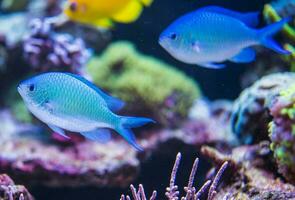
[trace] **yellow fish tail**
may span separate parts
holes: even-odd
[[[128,23],[133,22],[137,19],[138,19],[143,9],[143,6],[139,1],[135,0],[131,0],[126,6],[126,7],[112,16],[112,19],[117,22],[124,23]]]
[[[152,4],[153,0],[140,0],[142,4],[146,6],[150,6]]]

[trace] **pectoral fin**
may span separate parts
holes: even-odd
[[[226,67],[226,65],[224,64],[210,63],[198,63],[198,65],[206,68],[215,69],[220,69]]]
[[[237,55],[230,59],[230,61],[237,63],[248,63],[254,61],[256,57],[256,51],[251,48],[247,48],[245,49],[244,49]]]
[[[111,138],[111,135],[110,130],[106,129],[95,129],[95,130],[87,132],[81,132],[81,133],[85,138],[95,141],[103,143],[107,143]]]
[[[69,137],[65,134],[64,130],[63,130],[60,128],[54,125],[47,124],[49,128],[50,128],[56,133],[57,133],[62,136],[68,139],[70,139],[70,137]]]

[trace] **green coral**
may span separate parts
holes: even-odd
[[[280,92],[279,96],[276,96],[272,104],[269,105],[270,112],[273,118],[270,124],[269,132],[271,141],[271,149],[274,153],[274,157],[277,163],[279,172],[289,181],[292,183],[295,183],[295,97],[295,84],[292,84],[287,88]]]
[[[32,121],[32,116],[28,110],[27,109],[25,105],[22,100],[18,100],[20,101],[15,101],[11,108],[12,108],[12,112],[16,119],[20,121],[20,122],[31,123]]]
[[[265,19],[270,22],[277,22],[281,20],[282,20],[282,18],[279,14],[278,11],[276,11],[275,7],[270,4],[266,4],[264,7],[263,14]],[[295,31],[294,27],[290,26],[291,25],[286,24],[282,30],[285,35],[294,42],[295,42]]]
[[[286,14],[289,18],[289,14],[283,13],[282,12],[288,8],[295,9],[295,4],[293,0],[293,2],[291,1],[285,0],[283,1],[278,1],[272,4],[267,4],[264,6],[263,15],[267,22],[271,23],[276,22],[282,20],[282,18],[287,16],[281,16]],[[291,25],[287,24],[286,24],[282,30],[282,32],[286,38],[289,38],[284,46],[285,49],[291,52],[291,54],[282,56],[282,58],[285,62],[289,64],[290,66],[291,71],[295,71],[295,50],[294,46],[295,40],[295,27],[294,29],[295,22],[294,17],[291,22]]]
[[[89,63],[87,69],[95,84],[110,92],[128,103],[127,109],[129,113],[138,114],[143,114],[147,113],[161,122],[165,123],[174,119],[182,119],[187,117],[188,111],[195,99],[199,97],[200,91],[195,82],[173,67],[152,57],[146,56],[138,53],[132,44],[128,42],[117,42],[110,45],[102,55],[94,57]]]
[[[5,93],[7,94],[5,102],[4,102],[6,107],[8,107],[11,111],[12,115],[13,113],[14,118],[21,122],[26,123],[32,123],[33,121],[33,117],[26,107],[25,103],[24,102],[21,97],[17,91],[17,84],[19,83],[12,83],[10,89],[9,87]]]

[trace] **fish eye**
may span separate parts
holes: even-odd
[[[174,40],[178,37],[177,36],[176,33],[172,33],[170,36],[171,39]]]
[[[30,92],[34,91],[35,87],[34,84],[30,84],[32,85],[29,85],[29,91],[32,91]]]
[[[77,9],[77,3],[75,2],[71,2],[69,6],[69,9],[73,12],[75,12]]]

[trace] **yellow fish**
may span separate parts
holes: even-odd
[[[64,9],[64,13],[72,20],[80,23],[94,26],[99,27],[108,28],[113,26],[113,22],[126,23],[130,23],[135,21],[140,15],[142,11],[144,6],[149,6],[153,0],[68,0],[68,1]]]

